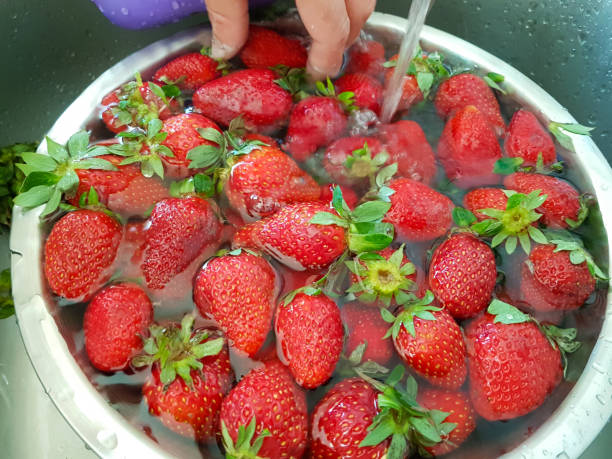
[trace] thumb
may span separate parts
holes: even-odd
[[[248,0],[205,0],[206,5],[213,32],[211,56],[216,59],[228,59],[237,54],[246,41],[248,36],[249,15],[248,14]]]

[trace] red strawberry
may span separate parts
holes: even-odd
[[[252,141],[254,140],[262,142],[273,148],[279,148],[278,142],[271,137],[262,134],[254,133],[247,133],[241,137],[246,141]]]
[[[126,223],[123,236],[118,252],[121,259],[121,268],[122,277],[128,279],[135,279],[143,276],[141,268],[141,264],[146,246],[146,221],[134,221]]]
[[[438,157],[444,168],[448,178],[458,186],[465,188],[477,185],[495,184],[499,182],[499,176],[493,173],[494,163],[501,158],[501,150],[494,132],[483,114],[473,106],[469,105],[457,112],[446,124],[439,140],[438,147]]]
[[[503,211],[506,209],[508,197],[500,188],[477,188],[467,193],[464,197],[463,203],[465,207],[473,213],[479,221],[491,218],[477,211],[483,209],[497,209]]]
[[[555,245],[549,244],[535,246],[531,251],[528,258],[523,264],[521,270],[521,291],[522,299],[535,309],[540,311],[567,310],[579,308],[595,289],[596,281],[590,272],[586,259],[577,264],[572,263],[570,255],[572,251],[562,250],[557,251]]]
[[[146,335],[147,331],[153,320],[153,308],[151,302],[143,290],[135,284],[122,283],[108,286],[96,294],[88,306],[83,319],[83,327],[86,352],[93,366],[101,371],[110,372],[125,370],[133,356],[142,351],[143,344],[142,337]]]
[[[192,331],[193,316],[187,315],[180,325],[174,323],[164,327],[152,325],[150,342],[144,344],[144,349],[151,349],[155,351],[150,355],[136,356],[133,363],[136,367],[153,364],[151,374],[141,389],[150,413],[159,418],[166,427],[186,437],[199,441],[213,440],[219,431],[219,417],[223,398],[230,390],[234,377],[224,339],[207,330],[199,329]]]
[[[391,207],[383,220],[394,225],[397,239],[404,241],[422,241],[434,239],[443,235],[449,230],[452,224],[452,210],[454,205],[447,197],[424,184],[407,178],[400,178],[391,181],[388,186],[395,192],[390,196]]]
[[[65,298],[76,301],[87,301],[111,277],[113,264],[115,260],[122,233],[121,225],[113,218],[100,211],[86,210],[78,210],[69,213],[62,217],[53,227],[45,243],[44,254],[44,272],[49,286],[54,293]]]
[[[297,161],[306,161],[319,147],[327,145],[342,135],[347,126],[348,120],[344,110],[353,110],[353,94],[346,92],[337,94],[332,82],[327,78],[327,85],[317,81],[317,91],[320,96],[311,96],[302,100],[295,105],[291,112],[285,145],[288,150]]]
[[[274,327],[277,341],[278,356],[282,362],[288,366],[296,382],[304,388],[313,389],[326,382],[331,376],[342,352],[344,331],[338,307],[334,301],[322,294],[310,296],[303,293],[299,293],[286,304],[281,303],[277,308]]]
[[[347,329],[347,337],[345,345],[345,353],[348,357],[359,345],[366,344],[365,351],[362,357],[363,362],[370,360],[384,366],[389,363],[394,353],[393,345],[390,341],[384,338],[388,326],[382,319],[379,310],[370,306],[364,305],[358,302],[353,302],[343,306],[341,310],[341,317]]]
[[[384,145],[383,149],[389,153],[389,159],[388,163],[397,163],[398,167],[397,176],[404,177],[430,185],[436,173],[436,166],[434,153],[425,136],[424,132],[416,122],[407,120],[402,120],[395,123],[381,126],[379,133],[379,139]]]
[[[230,167],[229,177],[225,184],[224,190],[233,209],[239,212],[245,221],[251,221],[271,215],[288,204],[299,202],[319,200],[320,188],[311,176],[300,168],[293,159],[277,148],[273,147],[259,146],[249,153],[241,156],[235,156]]]
[[[159,84],[173,83],[181,89],[187,91],[194,91],[207,82],[219,77],[221,73],[217,68],[219,63],[210,57],[199,53],[189,53],[178,57],[170,61],[155,72],[153,79]]]
[[[348,51],[348,62],[346,68],[346,73],[363,72],[377,78],[380,78],[384,70],[383,64],[385,61],[385,53],[384,46],[379,42],[371,40],[359,40],[351,46]]]
[[[316,459],[346,458],[381,459],[386,457],[391,439],[386,439],[373,446],[359,447],[360,443],[365,439],[369,432],[369,428],[379,411],[377,398],[380,393],[369,384],[360,378],[351,378],[340,382],[330,389],[314,408],[311,423],[311,458]]]
[[[299,458],[303,456],[308,440],[308,425],[306,397],[303,391],[295,384],[289,371],[279,362],[274,360],[261,367],[251,370],[231,391],[223,401],[220,420],[226,431],[223,436],[226,453],[236,453],[239,426],[247,427],[254,420],[255,428],[252,438],[257,438],[266,428],[269,433],[264,439],[259,450],[254,452],[257,457],[264,457],[272,459],[283,458]],[[231,440],[231,445],[227,444],[226,432]],[[249,440],[246,447],[252,447]],[[238,453],[235,457],[241,457]]]
[[[428,279],[430,287],[440,305],[445,307],[452,316],[458,319],[463,319],[474,316],[489,305],[496,282],[497,273],[494,253],[488,245],[469,233],[457,233],[452,235],[435,250],[430,263]]]
[[[450,423],[456,424],[456,427],[447,436],[443,437],[443,442],[433,447],[427,447],[426,450],[434,456],[440,456],[448,453],[454,450],[458,447],[466,440],[476,427],[476,415],[471,405],[469,398],[462,392],[427,388],[418,392],[417,401],[425,408],[431,410],[437,410],[448,414],[444,421]]]
[[[148,288],[155,290],[163,290],[178,275],[183,273],[190,281],[202,258],[207,258],[216,247],[219,242],[221,226],[215,210],[209,202],[197,197],[188,197],[184,198],[170,198],[158,202],[154,208],[148,221],[148,228],[146,232],[146,242],[143,261],[141,266]]]
[[[275,31],[270,29],[258,26],[250,26],[248,39],[241,51],[239,57],[247,68],[266,69],[280,65],[297,68],[301,68],[306,66],[307,56],[307,52],[305,48],[299,40],[286,38]]]
[[[483,115],[487,120],[497,135],[501,135],[505,129],[505,124],[501,116],[499,104],[492,90],[483,79],[475,75],[467,73],[455,75],[445,81],[439,86],[434,103],[439,116],[444,119],[448,119],[468,106],[475,106]]]
[[[586,216],[585,209],[582,208],[578,191],[570,184],[556,177],[539,174],[519,173],[508,175],[504,180],[504,186],[509,189],[522,193],[527,194],[535,190],[539,190],[547,196],[545,202],[535,210],[542,214],[541,222],[546,226],[554,228],[564,228],[577,226],[583,221]]]
[[[374,137],[353,136],[351,137],[346,137],[336,140],[327,147],[322,162],[323,166],[332,179],[342,185],[351,186],[365,186],[369,185],[368,179],[373,180],[378,170],[388,160],[385,155],[376,158],[378,154],[382,151],[382,144]]]
[[[231,121],[241,115],[245,122],[247,128],[259,130],[274,129],[283,122],[291,110],[292,102],[291,95],[273,81],[278,77],[274,71],[265,69],[248,69],[234,72],[205,84],[196,91],[193,98],[194,107],[207,117],[227,127]]]
[[[129,82],[104,97],[101,102],[101,117],[108,129],[115,133],[125,131],[129,126],[146,127],[149,121],[156,118],[164,120],[180,110],[180,103],[174,98],[161,99],[151,88],[150,82],[143,82],[139,80]]]
[[[402,94],[399,101],[397,110],[400,111],[407,110],[413,105],[423,101],[423,94],[418,85],[416,77],[413,75],[406,75],[403,77],[402,90]],[[384,78],[385,86],[387,86],[396,67],[392,66],[384,70]],[[391,57],[390,61],[397,61],[398,56],[397,54]]]
[[[376,78],[365,73],[346,73],[335,81],[335,86],[339,92],[353,92],[355,103],[360,109],[369,109],[379,116],[383,98],[383,89],[382,85]]]
[[[560,349],[572,353],[579,345],[570,341],[576,336],[576,329],[562,330],[552,326],[542,326],[512,306],[495,299],[486,313],[469,323],[465,330],[470,378],[470,395],[474,408],[479,415],[490,421],[511,419],[528,413],[539,407],[561,380],[563,373]],[[556,341],[554,346],[549,339]]]
[[[549,165],[555,162],[556,158],[556,154],[554,144],[550,134],[546,131],[532,112],[525,110],[519,110],[512,116],[504,146],[505,152],[510,157],[519,157],[524,159],[522,166],[536,166],[540,154],[544,165]]]
[[[330,209],[334,209],[331,203],[333,198],[333,191],[336,186],[340,187],[345,201],[350,209],[354,209],[358,203],[359,199],[357,195],[353,189],[348,187],[334,184],[326,184],[321,186],[321,193],[319,201],[323,202],[329,205]]]
[[[461,329],[447,310],[429,305],[433,300],[433,294],[428,291],[423,299],[406,304],[396,317],[386,310],[382,310],[384,320],[393,324],[385,336],[392,336],[395,348],[402,360],[418,374],[432,384],[447,389],[458,389],[466,379],[467,369],[465,360],[466,356],[466,349]]]
[[[212,121],[204,116],[194,113],[186,113],[174,116],[164,121],[162,131],[168,134],[166,139],[161,143],[171,150],[174,155],[173,157],[162,155],[161,158],[164,164],[166,174],[169,178],[178,179],[185,178],[198,172],[197,169],[189,169],[190,160],[186,158],[190,150],[196,147],[203,145],[217,146],[215,143],[203,138],[197,130],[211,128],[221,132],[218,126]]]
[[[365,261],[358,258],[346,263],[351,271],[351,286],[349,292],[355,294],[360,301],[378,306],[388,306],[402,303],[406,301],[408,292],[413,292],[417,290],[417,272],[415,267],[405,255],[403,244],[399,249],[395,250],[389,247],[377,252],[378,258],[371,257]]]
[[[335,225],[322,225],[309,223],[316,213],[330,210],[326,204],[317,202],[291,204],[281,209],[276,213],[256,222],[244,226],[234,235],[233,247],[249,247],[258,249],[265,252],[287,266],[295,270],[316,270],[326,267],[342,254],[346,247],[345,231],[342,227]]]
[[[278,290],[275,271],[264,258],[244,251],[237,254],[230,253],[208,260],[196,276],[194,288],[194,302],[202,315],[217,322],[235,348],[252,356],[261,348],[270,330]]]

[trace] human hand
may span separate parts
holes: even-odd
[[[344,51],[358,36],[363,25],[374,9],[377,0],[296,0],[296,6],[303,22],[312,39],[307,65],[307,71],[314,79],[320,79],[337,74],[342,64],[342,56]],[[212,48],[211,53],[214,58],[228,59],[237,54],[247,40],[249,20],[248,9],[248,0],[205,0],[213,31]]]

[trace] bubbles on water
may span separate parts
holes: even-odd
[[[113,432],[105,429],[98,432],[96,438],[101,445],[106,448],[111,450],[117,447],[118,442],[116,434]]]

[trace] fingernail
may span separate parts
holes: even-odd
[[[220,42],[214,35],[211,44],[211,57],[214,59],[226,59],[232,57],[235,53],[235,48]]]

